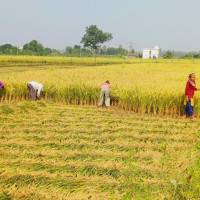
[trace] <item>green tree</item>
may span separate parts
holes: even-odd
[[[90,25],[92,26],[86,27],[86,31],[85,35],[82,38],[81,42],[84,46],[85,48],[89,48],[91,50],[92,54],[94,54],[96,50],[100,48],[101,44],[102,44],[113,39],[113,38],[112,34],[105,32],[105,33],[101,30],[95,25]]]
[[[193,58],[193,54],[194,53],[190,52],[188,53],[183,57],[185,58],[192,59]]]
[[[29,43],[24,45],[23,50],[29,54],[29,53],[37,55],[44,55],[45,51],[44,50],[44,46],[43,48],[42,44],[39,43],[35,40],[33,40]]]
[[[198,53],[197,53],[193,55],[193,58],[198,58],[199,59],[200,58],[200,54]]]
[[[13,54],[17,54],[17,47],[15,47],[10,44],[5,44],[1,46],[0,47],[0,53],[3,54],[12,55]]]
[[[44,50],[44,54],[47,55],[51,55],[52,54],[52,50],[49,48],[45,48]]]
[[[128,53],[127,50],[123,49],[124,48],[120,45],[118,48],[112,48],[114,47],[107,48],[106,54],[109,55],[126,55]]]
[[[73,47],[69,46],[68,45],[65,49],[65,52],[68,54],[72,54],[73,50]]]
[[[79,45],[74,45],[74,49],[79,50],[81,50],[81,46]]]
[[[174,52],[169,50],[163,55],[163,58],[170,59],[172,59],[174,56]]]

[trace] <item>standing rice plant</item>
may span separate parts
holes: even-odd
[[[193,64],[187,65],[188,61],[186,61],[182,64],[177,64],[176,62],[170,63],[168,61],[158,60],[158,63],[147,63],[151,61],[145,61],[141,63],[137,59],[131,62],[138,62],[138,64],[127,65],[123,64],[123,68],[121,65],[100,66],[92,67],[76,67],[72,68],[64,67],[46,67],[44,66],[36,68],[27,67],[21,71],[20,71],[23,66],[19,67],[2,67],[1,74],[1,80],[6,82],[6,89],[1,91],[0,96],[1,101],[20,101],[24,99],[28,99],[28,95],[27,82],[32,81],[43,83],[44,87],[44,92],[41,93],[41,98],[48,99],[57,102],[63,102],[67,104],[82,105],[97,105],[99,100],[100,91],[99,89],[102,83],[106,80],[110,80],[112,88],[111,95],[112,105],[117,106],[126,110],[131,110],[142,113],[152,113],[156,115],[182,115],[184,111],[184,90],[188,74],[192,71],[200,74],[200,62],[197,61]],[[196,91],[195,102],[195,111],[196,115],[199,115],[199,95]],[[84,58],[84,63],[87,65],[91,65],[93,61],[91,58]],[[70,58],[56,58],[56,62],[68,62]],[[33,62],[37,62],[39,58],[32,56],[28,56],[27,59]],[[45,57],[42,61],[53,62],[54,57]],[[20,59],[24,60],[27,56],[13,58],[13,61],[20,62]],[[9,60],[9,56],[3,59],[0,55],[0,61]],[[73,58],[73,62],[79,63],[79,58]],[[98,58],[97,61],[99,63],[103,60],[104,63],[106,61],[102,58]],[[112,62],[118,62],[118,59],[112,58]],[[197,76],[197,87],[199,86],[198,75]],[[11,69],[13,73],[9,73]],[[41,62],[41,57],[39,59]]]

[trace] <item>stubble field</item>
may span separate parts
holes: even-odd
[[[199,126],[198,122],[167,118],[150,117],[137,115],[133,113],[120,110],[97,109],[96,107],[77,107],[54,104],[21,102],[16,105],[3,104],[0,108],[1,113],[0,118],[1,125],[0,130],[1,145],[0,148],[1,155],[0,170],[1,178],[0,182],[1,194],[1,199],[71,199],[77,200],[88,199],[183,199],[193,196],[199,199],[199,187],[191,188],[192,184],[196,185],[195,179],[189,186],[188,177],[200,154],[194,146],[198,144],[199,140],[198,136]],[[182,183],[176,188],[174,181]]]

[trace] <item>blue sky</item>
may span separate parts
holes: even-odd
[[[70,0],[0,0],[0,45],[6,43],[10,43],[17,46],[23,45],[33,39],[37,39],[44,45],[52,48],[63,49],[68,45],[79,44],[85,30],[85,27],[90,25],[95,24],[104,31],[112,33],[115,39],[105,45],[112,46],[118,47],[120,43],[123,47],[128,48],[128,42],[132,42],[136,50],[140,50],[143,48],[158,45],[164,50],[193,51],[200,51],[200,25],[199,21],[200,17],[200,0]]]

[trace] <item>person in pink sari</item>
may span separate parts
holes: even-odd
[[[104,100],[104,95],[105,97],[105,106],[108,107],[110,106],[110,98],[111,86],[109,81],[107,80],[105,83],[104,82],[100,88],[100,97],[99,106],[103,106]]]

